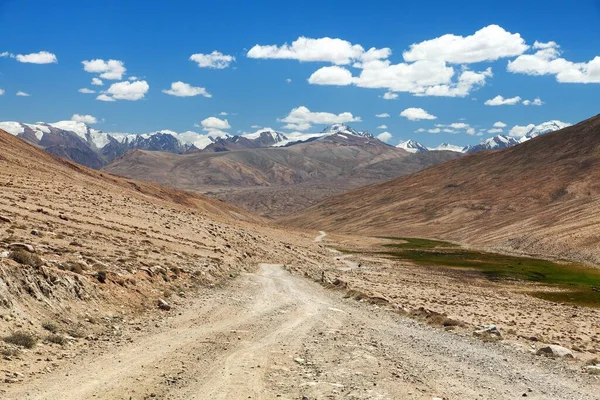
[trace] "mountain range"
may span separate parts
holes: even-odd
[[[281,223],[312,229],[385,236],[410,236],[448,239],[480,246],[489,246],[572,259],[596,263],[600,262],[600,238],[597,233],[600,228],[600,152],[600,115],[582,122],[551,133],[531,132],[530,138],[517,146],[498,151],[470,154],[414,174],[379,184],[363,187],[338,196],[332,197],[282,220]]]
[[[471,154],[481,151],[505,149],[523,143],[540,135],[555,131],[571,125],[557,120],[551,120],[538,125],[527,127],[528,129],[522,136],[516,137],[500,134],[484,140],[480,143],[476,145],[461,146],[457,146],[447,143],[443,143],[439,146],[433,148],[429,148],[414,140],[408,140],[400,142],[396,147],[401,148],[413,153],[444,150],[449,151],[453,151],[466,154]]]

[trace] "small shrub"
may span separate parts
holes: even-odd
[[[69,261],[67,264],[67,269],[72,272],[78,274],[82,275],[84,271],[88,269],[84,264],[77,262],[73,261]]]
[[[43,263],[41,259],[35,254],[23,249],[18,249],[10,252],[9,257],[13,260],[21,264],[36,267],[40,267]]]
[[[76,338],[82,338],[86,336],[87,334],[83,328],[79,326],[77,326],[68,330],[67,333],[70,336]]]
[[[62,345],[66,344],[66,340],[63,336],[55,334],[51,334],[47,336],[46,336],[45,340],[48,342],[57,344]]]
[[[37,342],[37,338],[31,334],[26,332],[21,331],[17,331],[3,338],[5,342],[23,347],[29,349],[33,348]]]
[[[21,351],[19,349],[9,348],[3,348],[0,353],[1,353],[3,357],[18,357],[21,355]]]
[[[43,328],[48,331],[52,333],[56,333],[58,330],[58,326],[52,322],[48,321],[47,321],[42,324],[42,326]]]

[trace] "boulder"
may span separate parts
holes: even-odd
[[[13,243],[9,245],[9,246],[11,250],[15,250],[22,249],[27,251],[31,253],[34,253],[35,251],[34,247],[32,245],[23,243]]]
[[[12,223],[11,219],[9,219],[9,218],[2,215],[0,215],[0,222],[7,223]]]
[[[502,337],[501,333],[495,325],[491,324],[492,325],[479,325],[475,331],[474,331],[473,335],[478,337],[485,336],[494,336],[500,338]]]
[[[158,308],[160,308],[162,310],[168,311],[172,308],[171,307],[164,299],[159,298],[158,301]]]
[[[542,355],[550,357],[567,358],[574,358],[573,353],[568,349],[564,347],[556,345],[550,345],[539,348],[536,353],[538,355]]]

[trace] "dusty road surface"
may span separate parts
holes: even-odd
[[[340,293],[325,290],[320,285],[289,273],[280,266],[264,264],[255,274],[242,275],[226,287],[204,291],[187,306],[165,313],[160,323],[153,322],[133,336],[131,342],[108,348],[101,354],[90,354],[38,378],[8,388],[4,399],[334,399],[513,399],[524,396],[536,399],[598,399],[600,387],[592,378],[581,375],[562,361],[555,361],[512,350],[499,343],[487,343],[423,325],[387,310],[343,298]]]

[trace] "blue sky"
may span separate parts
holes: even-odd
[[[283,130],[321,131],[327,122],[347,122],[355,128],[391,133],[390,145],[411,137],[431,147],[445,141],[460,145],[475,143],[500,131],[488,132],[497,121],[507,125],[501,129],[507,135],[514,126],[524,126],[554,119],[574,123],[597,114],[600,85],[600,31],[600,1],[460,2],[353,2],[317,1],[289,2],[206,2],[62,1],[0,0],[0,90],[0,121],[47,122],[69,119],[75,114],[92,116],[98,121],[93,127],[109,132],[143,133],[161,129],[204,132],[217,129],[233,133],[255,131],[257,126]],[[204,122],[212,116],[228,123]],[[102,87],[90,82],[102,76]],[[79,89],[93,90],[97,93],[80,94]],[[98,60],[85,67],[82,62]],[[120,74],[120,64],[127,70]],[[30,96],[16,96],[19,91]]]

